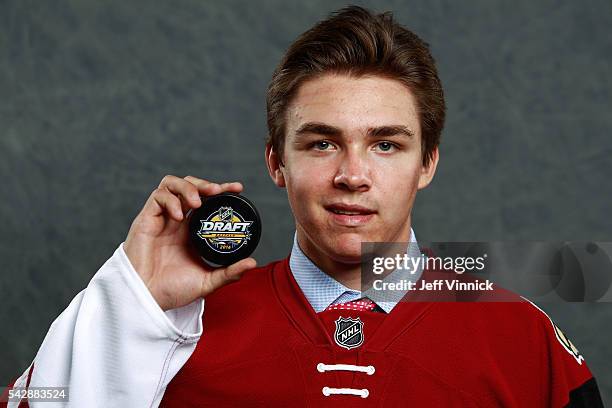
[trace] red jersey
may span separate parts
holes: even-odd
[[[508,302],[442,302],[402,301],[388,314],[373,311],[333,310],[315,313],[296,283],[286,259],[248,272],[239,282],[220,289],[206,299],[203,334],[193,354],[168,386],[160,407],[242,406],[247,407],[289,406],[294,407],[358,406],[377,407],[415,406],[500,407],[563,407],[572,402],[600,401],[595,381],[582,357],[543,312],[527,301],[500,289],[495,291]],[[425,271],[424,278],[434,273]]]
[[[316,314],[294,279],[286,259],[247,272],[240,281],[222,288],[207,297],[203,322],[203,332],[192,354],[165,389],[160,407],[315,407],[352,406],[383,407],[414,406],[441,407],[597,407],[602,405],[595,381],[580,353],[544,313],[528,301],[499,288],[487,296],[499,301],[475,302],[428,302],[411,293],[388,314],[373,311],[336,308]],[[425,271],[421,279],[431,280],[442,276],[439,272]],[[453,292],[439,294],[451,300]],[[29,369],[28,382],[34,368]],[[27,401],[18,406],[27,408]]]

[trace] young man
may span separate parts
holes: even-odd
[[[126,240],[53,324],[30,368],[15,382],[16,387],[70,386],[70,404],[78,407],[301,406],[600,406],[596,384],[582,357],[544,314],[528,302],[482,303],[372,302],[360,293],[361,242],[417,242],[411,227],[411,212],[417,191],[430,184],[439,159],[438,147],[445,111],[442,89],[429,49],[417,36],[395,23],[390,14],[375,15],[359,7],[348,7],[307,31],[291,46],[275,72],[268,91],[268,122],[270,138],[266,147],[266,161],[273,183],[286,190],[297,228],[290,257],[257,269],[251,257],[223,269],[211,270],[188,248],[186,212],[201,205],[200,197],[243,190],[240,183],[218,184],[194,177],[165,176],[134,221]]]

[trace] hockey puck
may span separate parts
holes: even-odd
[[[241,195],[232,193],[223,193],[215,196],[201,197],[202,205],[191,212],[191,217],[189,221],[189,237],[192,245],[206,263],[213,267],[228,266],[251,255],[257,246],[261,235],[261,219],[253,203]]]

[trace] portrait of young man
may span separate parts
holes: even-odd
[[[412,222],[416,196],[433,181],[441,157],[439,148],[447,109],[443,89],[428,43],[395,20],[391,12],[382,13],[352,5],[336,11],[304,32],[290,45],[274,71],[266,94],[268,138],[262,149],[272,184],[284,190],[296,225],[293,243],[288,257],[260,266],[251,256],[223,268],[206,265],[188,242],[189,215],[209,197],[224,193],[242,193],[245,186],[238,180],[212,180],[205,174],[168,174],[155,186],[133,222],[124,241],[51,326],[31,364],[15,379],[11,389],[35,389],[39,387],[68,387],[70,407],[342,407],[593,407],[602,406],[598,385],[583,356],[541,309],[518,296],[510,302],[444,302],[378,301],[362,294],[362,243],[367,242],[419,244]],[[35,398],[12,399],[7,406],[56,406]]]

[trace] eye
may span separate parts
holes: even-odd
[[[383,142],[379,142],[376,146],[380,151],[384,152],[388,152],[392,150],[393,149],[397,149],[397,146],[393,143],[386,141],[381,141]]]
[[[328,150],[333,146],[329,142],[324,140],[320,140],[313,143],[313,147],[317,150],[324,151],[324,150]]]

